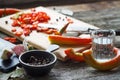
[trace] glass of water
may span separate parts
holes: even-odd
[[[92,45],[93,55],[95,59],[101,62],[110,60],[111,59],[115,56],[114,52],[113,52],[115,37],[115,31],[113,30],[103,30],[100,29],[92,31],[91,35],[92,39]]]

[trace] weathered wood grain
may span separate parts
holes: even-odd
[[[94,69],[89,66],[85,63],[83,63],[85,62],[81,63],[70,61],[64,62],[58,61],[55,66],[49,74],[45,76],[39,77],[41,78],[36,78],[30,77],[25,75],[24,77],[28,78],[28,80],[120,80],[119,75],[120,77],[120,67],[118,67],[118,68],[111,71],[101,72]],[[120,29],[120,8],[107,8],[109,9],[93,10],[87,11],[75,12],[73,16],[73,17],[77,19],[82,20],[88,23],[104,29]],[[117,38],[118,42],[120,40],[120,38]],[[0,78],[1,80],[1,75]],[[120,43],[116,43],[118,44]]]
[[[110,9],[98,10],[88,11],[82,12],[78,12],[74,13],[73,17],[78,18],[76,19],[82,20],[90,24],[94,25],[103,29],[120,29],[120,8],[112,8]]]

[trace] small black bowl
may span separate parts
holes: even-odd
[[[19,61],[24,69],[28,75],[33,76],[42,76],[49,73],[54,66],[57,60],[56,56],[54,55],[56,54],[49,53],[51,52],[36,50],[33,50],[25,52],[19,56]],[[46,60],[44,64],[44,59],[48,59],[47,60],[47,63]],[[42,59],[43,59],[41,64],[41,62],[38,61],[40,61],[42,60],[40,60],[38,59]],[[37,59],[39,60],[35,61]],[[32,63],[36,62],[35,63],[35,64]],[[39,63],[38,65],[37,62],[38,62]]]

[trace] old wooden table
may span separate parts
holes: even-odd
[[[103,72],[99,71],[96,70],[91,67],[84,62],[79,63],[77,62],[69,61],[63,62],[58,60],[55,66],[52,70],[48,75],[37,78],[33,78],[25,75],[20,78],[22,78],[21,80],[52,80],[120,80],[119,75],[120,77],[120,68],[118,67],[117,69],[110,71]],[[106,3],[108,6],[105,6],[104,4],[104,8],[100,8],[103,7],[102,5],[101,6],[99,5],[98,4],[103,4],[103,3],[103,2],[88,4],[84,4],[84,5],[81,9],[77,10],[79,9],[75,7],[77,9],[72,11],[74,11],[74,15],[71,16],[77,19],[82,20],[88,23],[104,29],[120,29],[120,11],[120,6],[118,4],[120,1],[115,1],[111,2],[104,2],[105,5]],[[117,37],[116,38],[116,47],[120,47],[120,40],[119,36]],[[0,73],[0,74],[4,74],[2,75],[4,76],[0,75],[0,80],[5,80],[4,75],[9,75],[7,74]],[[85,9],[85,5],[86,7],[89,5],[93,6],[95,7],[87,9],[89,8],[87,8]],[[0,35],[2,37],[6,36],[2,33]],[[51,7],[47,6],[49,7],[47,8],[52,8],[55,6]],[[79,6],[83,6],[81,3]],[[94,5],[98,5],[99,6],[96,6]],[[110,6],[108,5],[112,5],[113,6]],[[71,9],[70,6],[69,8]],[[115,5],[116,4],[118,5]],[[65,7],[66,9],[66,6]],[[68,7],[67,8],[68,10]]]

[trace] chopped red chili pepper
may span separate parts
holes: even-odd
[[[17,39],[13,37],[4,37],[4,40],[6,40],[12,43],[16,43],[17,41]]]
[[[47,14],[46,12],[36,12],[36,11],[33,7],[33,10],[32,8],[30,13],[26,13],[18,14],[20,15],[16,18],[11,18],[13,21],[12,26],[15,27],[19,27],[23,30],[23,34],[22,32],[18,32],[18,31],[14,34],[17,36],[21,36],[22,34],[26,36],[28,36],[32,31],[33,30],[37,30],[38,32],[42,32],[41,31],[49,34],[52,33],[52,30],[50,30],[47,28],[38,28],[38,23],[44,22],[48,22],[50,19],[50,18]],[[15,29],[12,29],[12,32],[15,32]]]

